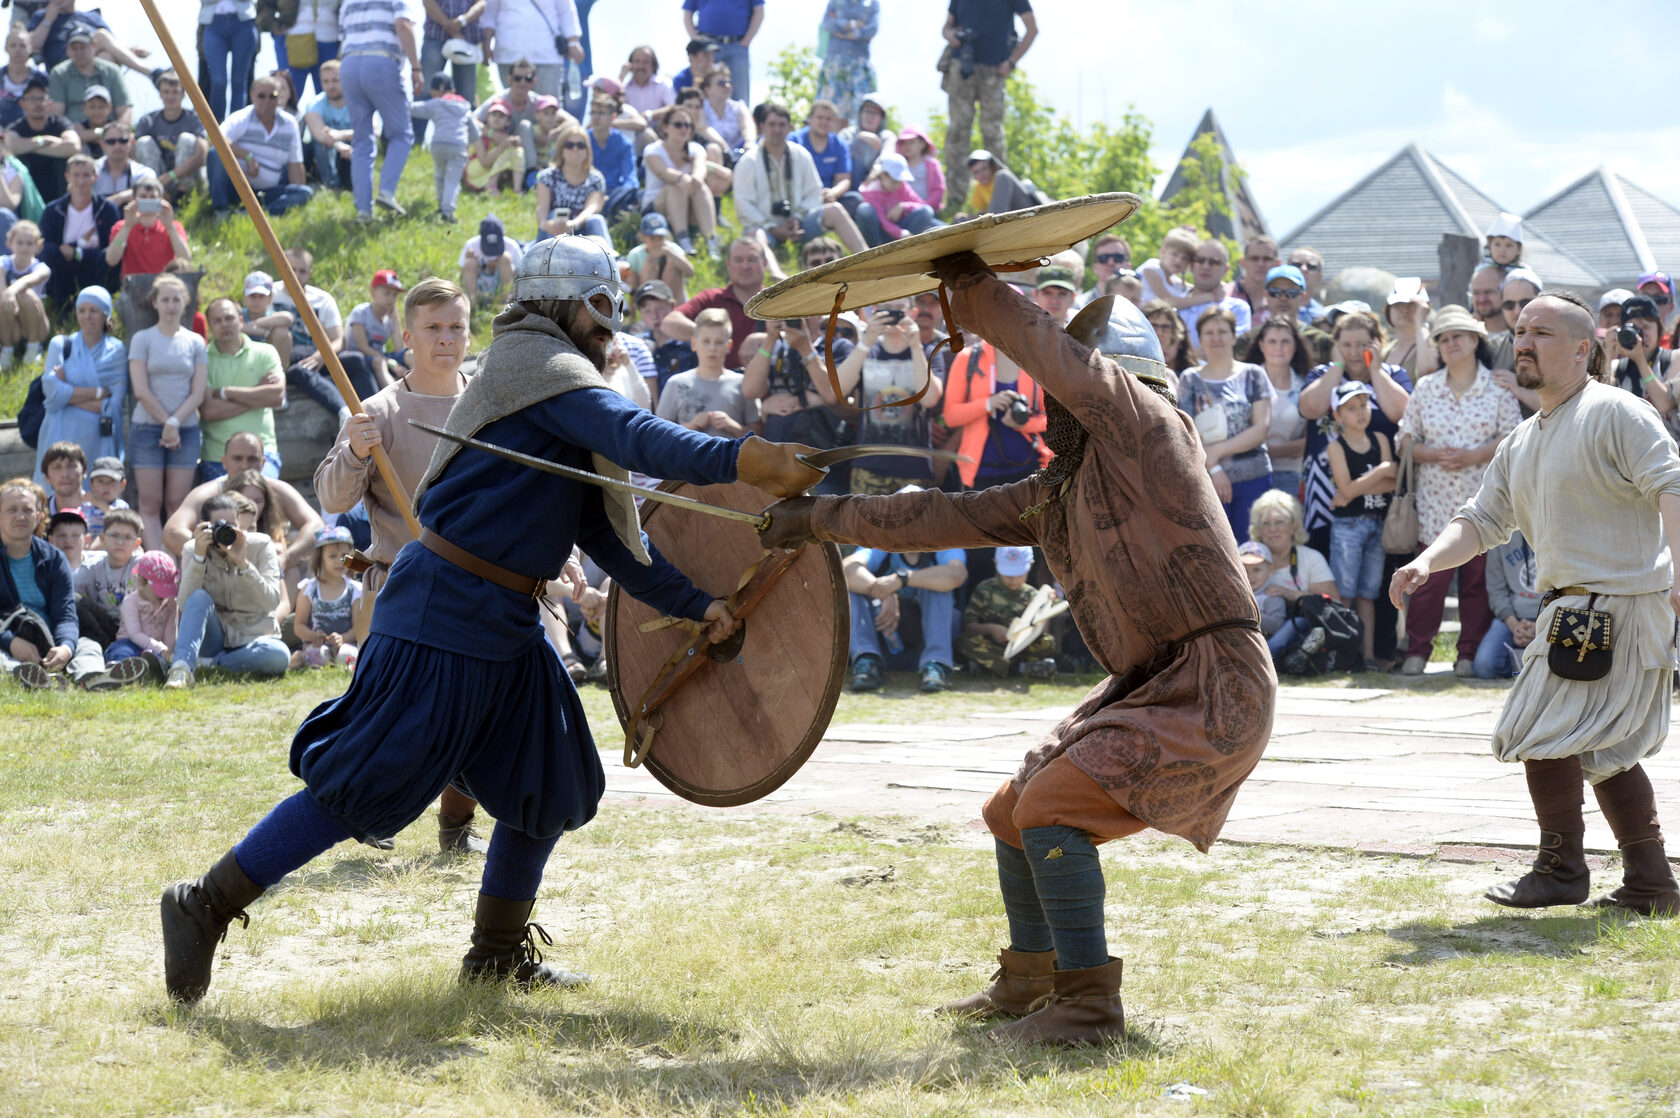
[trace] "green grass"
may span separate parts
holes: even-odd
[[[535,915],[557,939],[551,957],[596,975],[587,989],[526,995],[454,985],[480,863],[437,857],[428,818],[403,833],[391,855],[347,844],[293,875],[252,908],[252,926],[229,934],[210,996],[194,1010],[164,1000],[157,957],[156,895],[161,884],[201,871],[268,806],[297,787],[284,762],[295,722],[345,680],[319,671],[264,684],[211,681],[188,693],[25,694],[1,685],[0,886],[0,1114],[242,1114],[937,1115],[1292,1114],[1671,1114],[1680,1102],[1674,1036],[1680,1022],[1680,922],[1493,911],[1476,897],[1488,867],[1280,847],[1220,846],[1204,857],[1183,843],[1144,836],[1106,847],[1110,941],[1126,961],[1127,1038],[1089,1051],[997,1050],[978,1027],[930,1017],[925,1010],[984,982],[1004,933],[991,859],[980,834],[871,813],[862,799],[848,816],[607,801],[600,816],[557,846]],[[909,699],[911,679],[891,677],[885,693],[842,698],[838,719],[907,722],[1072,702],[1079,686],[980,687]],[[603,691],[584,690],[597,735],[612,737]],[[1183,1103],[1162,1098],[1177,1083],[1208,1092]]]

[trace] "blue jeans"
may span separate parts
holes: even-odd
[[[133,642],[125,638],[118,638],[105,649],[105,663],[109,666],[122,660],[142,655],[143,650]]]
[[[864,201],[859,191],[853,189],[840,197],[840,205],[854,220],[867,246],[875,247],[884,244],[889,240],[881,226],[879,218],[872,205]]]
[[[19,215],[14,211],[8,208],[0,207],[0,243],[3,243],[11,228],[19,219]]]
[[[253,191],[264,210],[276,216],[307,203],[314,195],[310,186],[286,182],[273,187],[259,188],[253,186]],[[209,186],[213,207],[220,212],[241,204],[238,194],[226,169],[216,151],[210,151],[207,163]]]
[[[353,200],[359,214],[371,213],[374,195],[374,168],[377,144],[372,120],[376,113],[381,117],[387,147],[379,178],[379,193],[394,196],[415,138],[409,111],[408,74],[405,60],[381,54],[353,54],[341,60],[341,81],[353,127],[351,170]]]
[[[1245,481],[1232,483],[1232,500],[1224,508],[1230,525],[1238,543],[1249,540],[1249,523],[1251,506],[1260,495],[1272,488],[1272,478],[1269,473],[1261,477]]]
[[[1282,471],[1275,468],[1272,475],[1274,488],[1281,490],[1298,500],[1300,499],[1300,487],[1302,476],[1301,471]]]
[[[312,163],[322,186],[333,190],[348,189],[350,182],[350,161],[348,157],[339,154],[333,146],[317,142],[311,139],[304,143],[306,162]]]
[[[200,588],[187,597],[181,607],[179,629],[172,662],[195,670],[206,660],[230,672],[281,676],[288,668],[290,653],[278,637],[259,637],[242,646],[230,649],[224,646],[223,630],[209,591]]]
[[[274,33],[272,37],[277,65],[289,70],[296,93],[301,102],[304,96],[306,81],[313,80],[316,93],[322,92],[319,75],[320,63],[337,59],[340,45],[337,41],[323,42],[317,39],[317,61],[314,66],[303,68],[292,65],[285,48],[286,34]]]
[[[1274,659],[1286,652],[1311,629],[1310,623],[1304,618],[1298,616],[1289,619],[1266,641]]]
[[[1329,563],[1340,595],[1346,601],[1362,598],[1374,601],[1383,591],[1383,570],[1386,553],[1382,543],[1384,519],[1374,515],[1362,515],[1355,517],[1334,517],[1330,526],[1330,548]]]
[[[638,185],[634,180],[614,190],[610,191],[604,209],[605,217],[609,223],[621,214],[634,209],[639,205],[640,193]]]
[[[912,598],[920,605],[923,643],[918,659],[918,669],[924,669],[932,661],[949,668],[954,666],[953,631],[955,596],[953,592],[939,592],[923,589],[916,589],[903,595]],[[852,661],[862,654],[871,654],[885,660],[879,634],[874,625],[875,614],[869,597],[855,593],[849,595],[851,619],[849,657]]]
[[[737,41],[736,43],[719,43],[716,48],[714,59],[730,68],[735,98],[750,106],[754,104],[751,98],[750,83],[750,49]]]
[[[896,222],[910,235],[918,234],[946,224],[938,219],[931,207],[926,205],[919,205],[907,210]]]
[[[217,122],[224,120],[228,114],[250,103],[249,77],[253,60],[261,42],[255,19],[241,20],[230,13],[215,16],[204,28],[204,50],[211,77],[208,99]]]
[[[1511,630],[1503,620],[1495,618],[1479,644],[1473,659],[1474,674],[1477,678],[1486,680],[1510,678],[1518,674],[1525,649],[1511,650],[1512,639]]]

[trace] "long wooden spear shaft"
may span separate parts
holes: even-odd
[[[285,284],[340,395],[352,413],[363,414],[362,404],[308,299],[305,290],[281,248],[274,231],[193,74],[187,66],[154,0],[139,0],[237,192],[254,223],[278,274]],[[371,456],[393,500],[402,513],[412,534],[418,539],[421,529],[384,447],[376,445]]]

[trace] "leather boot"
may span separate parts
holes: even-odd
[[[1124,1035],[1124,1011],[1120,994],[1123,960],[1112,958],[1107,964],[1093,968],[1053,972],[1053,992],[1045,1006],[1020,1020],[991,1030],[986,1036],[998,1042],[1065,1045],[1101,1043]]]
[[[489,896],[481,892],[478,897],[471,948],[463,958],[460,976],[462,982],[488,981],[509,982],[525,991],[538,986],[576,987],[589,982],[589,976],[564,970],[542,962],[542,955],[536,941],[540,938],[544,946],[552,946],[553,940],[540,925],[528,922],[535,900],[513,901]]]
[[[999,968],[993,975],[992,985],[982,992],[942,1005],[935,1012],[943,1015],[966,1016],[982,1019],[1023,1017],[1037,1009],[1053,992],[1052,976],[1056,955],[1054,950],[1043,952],[1021,952],[1005,949],[998,954]]]
[[[1568,834],[1542,830],[1536,856],[1530,872],[1518,879],[1496,885],[1485,892],[1486,899],[1508,907],[1529,908],[1579,904],[1587,899],[1590,891],[1589,872],[1583,850],[1584,835],[1580,833]]]
[[[466,853],[482,855],[488,853],[488,842],[477,834],[472,825],[476,813],[469,813],[464,816],[452,816],[440,810],[438,818],[440,852],[447,854]]]
[[[171,998],[190,1005],[203,997],[209,987],[216,948],[236,918],[248,926],[250,920],[244,909],[266,891],[250,880],[239,866],[230,849],[199,881],[174,884],[162,893],[161,904],[166,988]]]
[[[1624,866],[1623,886],[1592,900],[1591,905],[1598,907],[1618,907],[1649,916],[1654,915],[1669,916],[1680,915],[1680,888],[1667,858],[1661,839],[1649,839],[1621,846]]]

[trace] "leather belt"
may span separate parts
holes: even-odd
[[[489,581],[534,599],[545,598],[548,580],[520,575],[482,559],[448,541],[428,528],[422,528],[418,541],[421,545],[452,564]]]
[[[1587,588],[1579,586],[1567,586],[1545,592],[1541,600],[1543,609],[1560,597],[1575,595],[1590,596],[1593,592]]]

